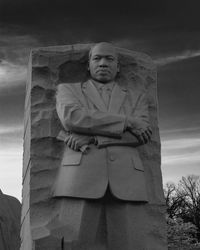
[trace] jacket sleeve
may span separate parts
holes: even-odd
[[[134,118],[142,120],[147,123],[149,123],[149,110],[148,105],[149,107],[148,102],[146,92],[142,93],[141,93],[138,99],[134,108],[133,107],[132,115]]]
[[[125,132],[124,132],[121,138],[121,139],[114,138],[102,137],[103,136],[99,137],[98,135],[98,141],[97,146],[98,148],[102,148],[110,146],[123,146],[136,147],[142,145],[142,143],[137,139],[138,138],[129,132],[127,131]]]
[[[99,135],[111,137],[120,138],[124,130],[126,116],[119,114],[113,114],[108,112],[104,112],[94,109],[88,109],[85,104],[81,101],[81,97],[76,94],[75,90],[71,84],[60,84],[57,89],[56,102],[56,107],[58,115],[62,124],[65,129],[73,132],[94,135]]]
[[[98,137],[98,147],[101,148],[108,146],[127,146],[136,147],[142,145],[143,145],[143,143],[139,141],[137,137],[128,131],[124,131],[123,135],[122,135],[121,139],[112,138],[104,137]],[[135,104],[132,104],[133,109],[131,115],[132,116],[137,119],[143,120],[146,124],[150,125],[149,120],[148,103],[146,95],[146,92],[138,94],[137,102],[136,100]],[[134,99],[133,95],[132,98],[133,99]]]

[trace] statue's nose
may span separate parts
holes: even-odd
[[[107,62],[105,58],[102,58],[99,63],[100,66],[107,66]]]

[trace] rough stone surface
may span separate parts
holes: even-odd
[[[41,48],[33,50],[30,57],[29,66],[29,75],[27,83],[27,88],[25,105],[24,134],[24,150],[23,173],[23,210],[22,208],[21,250],[58,249],[62,249],[63,243],[62,232],[62,222],[58,217],[59,205],[56,199],[52,198],[51,189],[54,183],[56,174],[60,165],[63,149],[63,143],[56,139],[61,127],[55,108],[55,95],[56,87],[60,82],[72,83],[86,80],[88,76],[87,68],[88,54],[91,44],[79,44],[75,45]],[[139,152],[144,164],[146,181],[148,188],[148,193],[149,205],[155,207],[147,210],[149,214],[164,213],[164,205],[160,164],[160,141],[158,125],[156,69],[151,59],[145,54],[118,48],[120,65],[120,76],[121,80],[128,81],[136,88],[141,89],[146,88],[148,95],[150,118],[153,129],[153,137],[150,143],[140,148]],[[159,230],[163,231],[163,236],[165,233],[164,225],[160,224]]]
[[[19,250],[20,246],[20,223],[21,209],[21,205],[19,201],[15,198],[14,197],[3,194],[0,189],[0,249],[3,250]]]

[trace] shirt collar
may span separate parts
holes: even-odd
[[[92,79],[91,80],[92,82],[98,90],[100,90],[104,87],[106,86],[106,88],[107,88],[111,90],[112,90],[114,86],[114,85],[117,83],[113,81],[108,83],[101,83],[96,81]]]

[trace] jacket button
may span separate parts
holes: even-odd
[[[109,159],[111,160],[109,161],[114,161],[115,160],[115,156],[114,155],[110,155]]]

